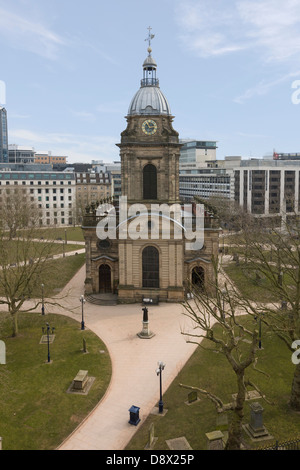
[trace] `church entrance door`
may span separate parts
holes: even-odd
[[[198,288],[199,289],[204,289],[204,269],[201,267],[195,267],[192,272],[192,285]]]
[[[99,293],[110,293],[112,292],[111,281],[111,267],[106,264],[100,266],[99,271]]]

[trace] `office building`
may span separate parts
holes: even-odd
[[[8,135],[7,116],[7,112],[5,108],[4,107],[0,107],[0,162],[3,163],[7,163],[9,158],[8,155]]]

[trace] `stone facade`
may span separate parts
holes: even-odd
[[[138,98],[134,100],[134,113],[130,107],[127,117],[127,126],[121,135],[120,149],[122,184],[122,196],[127,198],[128,213],[125,221],[117,201],[113,202],[110,213],[115,214],[116,236],[106,240],[99,240],[96,228],[98,223],[108,220],[108,213],[100,213],[95,206],[88,209],[83,222],[83,228],[86,245],[86,279],[85,286],[86,294],[94,294],[109,292],[118,296],[118,302],[141,302],[144,298],[170,302],[179,302],[184,300],[186,293],[191,291],[191,284],[199,282],[208,288],[213,278],[212,258],[218,256],[219,231],[210,217],[205,213],[204,247],[197,251],[187,251],[185,236],[178,237],[178,220],[170,216],[166,224],[166,219],[158,212],[158,216],[153,217],[153,208],[162,205],[181,207],[179,195],[179,159],[181,146],[178,133],[173,129],[173,119],[166,101],[159,88],[155,77],[156,65],[150,54],[144,64],[144,77]],[[143,216],[133,210],[139,204],[143,205]],[[128,230],[125,237],[121,231],[124,227],[124,221]],[[130,236],[129,231],[133,224],[135,228],[134,236]],[[138,235],[142,229],[143,237]]]

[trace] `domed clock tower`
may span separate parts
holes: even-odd
[[[168,101],[160,89],[159,81],[156,77],[157,65],[151,54],[152,50],[149,46],[147,57],[143,65],[143,77],[140,88],[133,98],[129,107],[127,118],[127,128],[121,135],[120,153],[122,166],[122,194],[127,196],[129,203],[140,202],[147,203],[151,201],[171,203],[179,202],[179,165],[180,147],[178,135],[172,126],[173,118]]]
[[[159,85],[156,62],[152,56],[151,41],[154,37],[149,27],[149,40],[148,55],[143,64],[143,76],[139,89],[131,101],[126,118],[128,127],[121,133],[121,142],[116,145],[120,148],[122,191],[121,205],[116,203],[116,237],[99,241],[95,227],[101,218],[98,211],[88,209],[83,225],[84,234],[86,242],[86,294],[99,295],[103,293],[111,293],[116,297],[118,302],[140,302],[146,299],[154,301],[178,302],[183,300],[193,281],[207,284],[212,274],[212,256],[218,254],[218,230],[212,228],[211,222],[206,227],[204,244],[197,250],[188,251],[181,217],[182,211],[179,195],[179,160],[181,146],[178,133],[173,127],[173,118],[169,104]],[[175,216],[171,208],[179,208],[179,215]],[[124,199],[126,203],[126,215],[123,211]],[[161,208],[170,209],[166,214]]]
[[[151,225],[150,211],[154,204],[179,204],[179,161],[181,144],[179,142],[178,132],[173,129],[173,118],[168,101],[159,86],[159,81],[157,77],[157,64],[152,56],[151,41],[153,36],[149,34],[148,56],[143,64],[143,75],[140,88],[133,98],[130,104],[127,117],[127,127],[121,134],[120,152],[122,173],[122,196],[126,196],[128,205],[137,204],[142,204],[149,210],[149,217],[145,222]],[[183,260],[184,256],[183,239],[175,240],[171,222],[170,236],[167,240],[162,235],[162,220],[157,218],[157,236],[154,240],[150,232],[148,239],[138,240],[119,240],[119,299],[131,297],[136,298],[149,298],[172,301],[179,301],[184,299],[183,276]]]

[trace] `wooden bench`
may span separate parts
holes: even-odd
[[[88,380],[88,371],[84,370],[80,370],[77,374],[73,381],[73,389],[79,390],[83,390]]]

